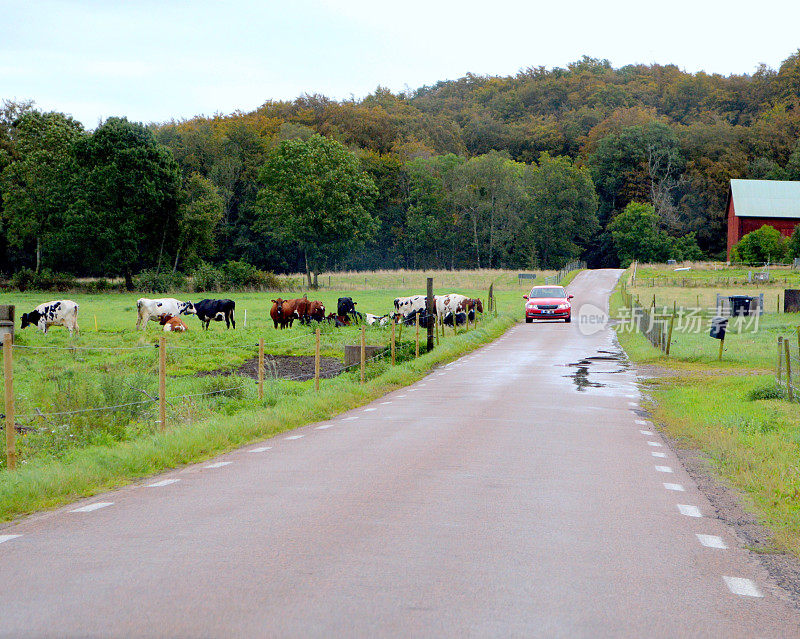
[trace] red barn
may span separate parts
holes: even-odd
[[[732,248],[744,235],[765,225],[770,225],[787,237],[791,235],[796,225],[800,224],[800,181],[753,180],[735,179],[730,181],[726,212],[728,225],[727,246],[727,259],[730,260]]]

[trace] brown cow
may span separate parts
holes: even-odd
[[[319,322],[323,321],[325,318],[325,307],[323,303],[317,300],[309,302],[306,319],[300,318],[304,323],[311,320]]]
[[[178,317],[168,314],[162,314],[158,316],[160,325],[164,326],[164,332],[185,332],[188,328],[186,324]]]
[[[287,325],[291,327],[295,319],[303,319],[308,314],[309,302],[306,295],[301,298],[284,301],[282,307],[282,316],[283,326]]]
[[[272,300],[273,305],[270,311],[270,315],[273,321],[275,329],[278,329],[279,323],[281,329],[285,328],[286,324],[284,321],[283,311],[283,307],[284,301],[281,297],[276,299]]]
[[[459,310],[464,311],[475,311],[483,313],[483,309],[482,300],[475,298],[467,298],[463,303],[459,305]]]

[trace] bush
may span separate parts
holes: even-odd
[[[10,282],[11,286],[18,289],[22,292],[29,290],[40,291],[57,291],[61,292],[70,290],[76,286],[75,278],[71,274],[54,272],[49,269],[43,269],[38,273],[31,269],[22,269],[11,277]]]
[[[765,225],[743,236],[733,249],[732,256],[735,261],[746,264],[781,263],[787,258],[787,243],[779,231],[770,225]]]
[[[220,291],[223,279],[221,271],[208,263],[203,262],[193,273],[194,291]]]
[[[141,291],[155,293],[167,293],[171,291],[185,288],[186,278],[181,273],[163,272],[158,272],[151,270],[141,272],[139,275],[134,277],[134,284],[136,289]]]
[[[276,290],[283,290],[282,281],[278,277],[271,273],[259,270],[254,266],[246,262],[236,261],[228,261],[219,268],[203,262],[194,273],[194,290],[199,291],[244,290],[263,290],[267,289]]]
[[[753,389],[747,394],[747,399],[751,401],[778,399],[787,399],[787,393],[784,388],[776,384],[771,383],[766,385]]]

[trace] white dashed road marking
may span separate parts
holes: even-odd
[[[662,447],[662,444],[658,442],[652,441],[647,441],[648,445],[654,447]]]
[[[380,405],[388,405],[392,403],[391,401],[385,401],[380,403],[382,404]]]
[[[732,593],[740,596],[759,597],[763,597],[763,596],[757,587],[750,579],[734,577],[723,576],[724,582]]]
[[[0,543],[3,543],[19,537],[22,535],[11,534],[9,535],[0,535]]]
[[[701,544],[706,547],[720,549],[727,549],[727,546],[724,542],[720,537],[714,535],[696,534],[697,537]]]
[[[247,452],[254,453],[259,453],[264,452],[268,450],[271,450],[273,448],[270,446],[261,446],[263,447],[259,447],[252,449],[251,449]]]
[[[649,435],[647,436],[653,435],[653,432],[648,430],[640,430],[639,432],[644,435]]]
[[[113,505],[113,502],[98,502],[91,504],[70,511],[75,513],[90,512],[96,510]]]
[[[350,417],[345,418],[341,421],[350,421],[357,420],[358,418],[358,416],[352,416]]]
[[[321,430],[330,428],[334,425],[332,424],[324,424],[320,426],[317,426],[316,428],[317,430]]]
[[[404,398],[407,396],[404,394],[400,394],[402,395],[397,395],[394,397],[399,398]]]
[[[664,473],[673,473],[673,469],[671,467],[667,466],[655,466],[656,471]]]
[[[167,479],[152,483],[145,486],[145,487],[152,488],[161,487],[169,485],[176,483],[180,481],[180,479],[172,478],[174,479]]]
[[[205,466],[204,468],[209,469],[213,469],[222,467],[230,464],[233,462],[227,461],[223,461],[219,462],[216,462]]]
[[[627,402],[628,406],[635,407],[639,405],[635,402]]]
[[[303,435],[294,435],[286,437],[283,439],[290,440],[296,440],[301,438],[305,436]]]
[[[647,421],[643,420],[638,420],[638,419],[634,422],[638,425],[647,425]]]
[[[375,408],[367,408],[362,412],[372,412],[378,410]]]
[[[662,458],[666,458],[667,454],[663,452],[654,451],[650,453],[653,457]]]
[[[699,518],[702,517],[701,511],[696,506],[690,505],[678,504],[677,507],[680,513],[686,516]]]
[[[663,484],[665,488],[665,489],[670,490],[682,492],[684,491],[684,489],[682,485],[673,483],[665,483]]]

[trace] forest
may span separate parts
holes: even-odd
[[[510,77],[470,75],[397,94],[380,87],[362,99],[339,101],[308,94],[291,101],[267,101],[255,110],[143,125],[115,116],[90,132],[66,114],[39,111],[32,102],[4,101],[0,112],[1,272],[7,277],[23,269],[131,278],[141,271],[186,272],[241,263],[270,272],[320,272],[324,270],[394,268],[556,268],[579,256],[594,266],[613,266],[631,257],[616,239],[644,224],[660,246],[657,254],[675,259],[724,256],[725,206],[730,178],[800,179],[800,51],[787,58],[777,70],[761,65],[754,73],[728,76],[685,72],[672,65],[637,65],[614,68],[608,61],[585,57],[563,68],[529,67]]]

